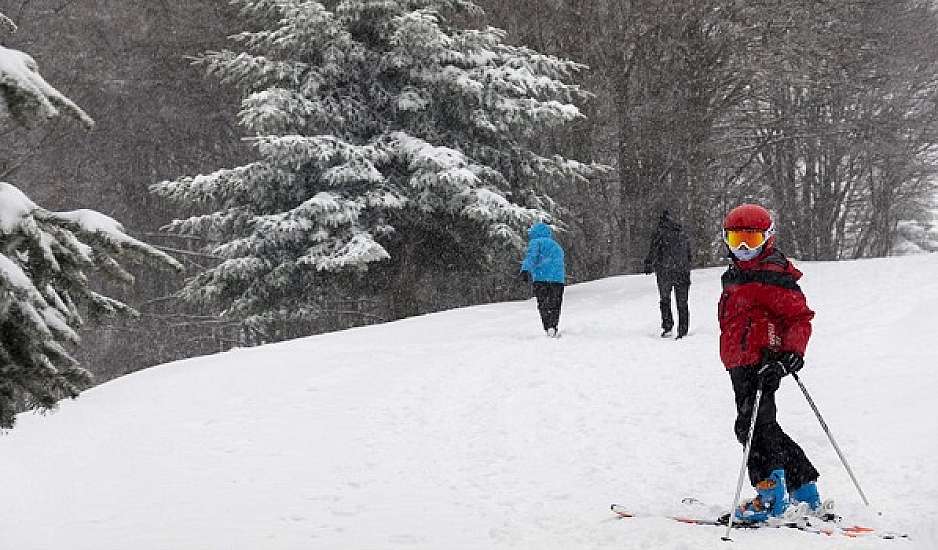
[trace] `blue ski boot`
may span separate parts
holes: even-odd
[[[804,506],[806,512],[819,518],[824,521],[837,521],[841,517],[836,513],[834,501],[830,500],[822,501],[819,495],[815,482],[809,482],[804,484],[797,489],[790,493],[790,505],[795,506]]]
[[[756,486],[757,496],[751,500],[743,504],[735,511],[736,520],[743,523],[754,523],[767,521],[771,517],[780,517],[788,507],[789,500],[786,488],[784,470],[778,469],[773,471],[768,478],[759,482]]]
[[[790,496],[792,503],[804,503],[808,505],[809,509],[816,512],[821,508],[822,503],[815,482],[809,482],[802,485],[791,493]]]

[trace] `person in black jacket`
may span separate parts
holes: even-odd
[[[670,337],[674,324],[671,308],[671,292],[673,288],[677,303],[678,317],[677,339],[687,335],[689,324],[688,296],[690,283],[691,253],[690,242],[680,223],[672,219],[668,210],[663,210],[651,242],[650,249],[644,263],[644,270],[647,275],[655,271],[660,298],[662,337]]]

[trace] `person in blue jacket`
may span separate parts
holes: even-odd
[[[526,255],[521,267],[521,276],[523,280],[533,283],[533,291],[536,298],[544,330],[547,335],[553,337],[559,336],[558,327],[565,281],[565,254],[563,249],[554,238],[550,226],[544,223],[537,223],[528,230],[529,243]]]

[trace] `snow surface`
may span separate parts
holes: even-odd
[[[774,529],[736,532],[733,544],[720,541],[724,529],[684,525],[657,518],[613,520],[607,508],[614,501],[647,512],[681,512],[680,498],[690,496],[724,507],[731,502],[742,452],[732,433],[734,411],[729,380],[718,361],[716,321],[719,268],[693,272],[691,336],[679,341],[658,339],[656,286],[651,276],[624,276],[568,287],[559,341],[542,336],[533,300],[475,307],[168,364],[97,386],[50,416],[21,415],[16,428],[0,439],[0,548],[93,550],[314,549],[693,549],[938,548],[938,434],[935,317],[938,310],[938,254],[834,263],[800,263],[809,304],[818,312],[803,378],[881,518],[866,510],[795,383],[785,380],[779,394],[780,420],[820,468],[822,496],[836,498],[841,512],[855,519],[911,532],[909,541],[857,540]]]

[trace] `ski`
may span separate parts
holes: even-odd
[[[803,531],[829,535],[839,534],[851,538],[866,537],[886,539],[910,539],[909,534],[894,530],[878,528],[854,524],[850,524],[834,511],[833,501],[825,501],[819,515],[804,513],[793,522],[784,522],[777,520],[773,523],[757,525],[764,527],[783,527],[796,528]],[[705,503],[693,497],[682,498],[682,504],[689,506],[706,507]],[[729,514],[723,514],[717,521],[723,526],[727,525]],[[715,508],[710,506],[711,511]]]
[[[721,525],[718,520],[712,519],[707,519],[674,515],[639,514],[629,511],[623,506],[616,504],[612,504],[610,508],[614,514],[621,518],[644,518],[661,517],[682,523],[698,525],[704,525],[717,526]]]
[[[879,538],[888,540],[897,539],[909,539],[909,534],[857,525],[844,525],[842,521],[824,521],[819,518],[806,517],[797,522],[775,523],[764,522],[758,523],[733,523],[733,529],[785,528],[797,529],[804,532],[830,536],[839,535],[851,538]],[[636,513],[621,505],[612,504],[610,509],[619,519],[630,518],[664,518],[677,522],[692,525],[726,527],[728,515],[717,518],[707,518],[690,515],[665,515]],[[699,503],[694,499],[684,499],[684,503]]]

